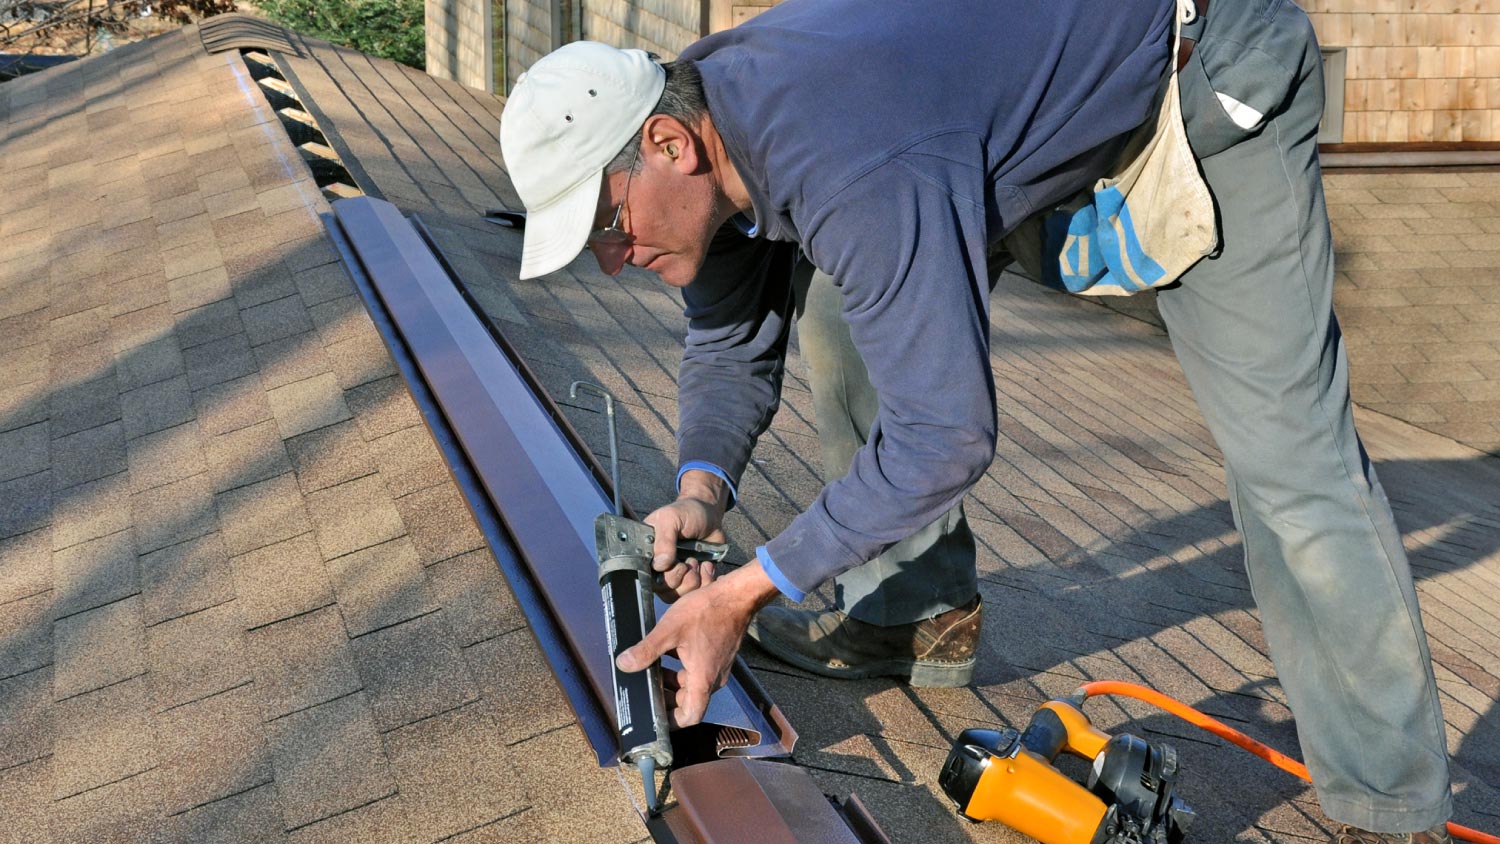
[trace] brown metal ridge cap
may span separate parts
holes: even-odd
[[[610,497],[556,423],[550,399],[535,394],[456,286],[429,246],[393,204],[362,196],[333,203],[335,216],[376,296],[410,354],[440,413],[519,553],[543,606],[555,621],[570,665],[553,665],[555,673],[578,668],[592,702],[568,697],[581,721],[605,711],[613,722],[610,668],[593,550],[593,518],[611,507]],[[739,682],[749,669],[738,663],[730,683],[711,698],[707,720],[754,739],[755,744],[738,751],[755,755],[786,755],[796,737],[759,685]],[[724,736],[708,728],[672,738],[707,743],[706,752],[684,747],[687,756],[712,757]],[[584,725],[602,765],[615,762],[613,734],[606,745]]]
[[[655,841],[687,844],[891,844],[889,839],[854,795],[840,805],[827,798],[805,770],[792,764],[765,760],[722,759],[675,771],[671,782],[675,801],[658,817],[647,821]]]
[[[480,322],[512,363],[521,379],[538,399],[603,491],[612,497],[614,492],[608,471],[598,459],[584,438],[545,388],[529,364],[507,337],[487,319],[480,318]],[[452,280],[462,296],[476,314],[483,314],[482,309],[470,292],[464,280],[451,264],[420,216],[415,213],[408,219]],[[621,506],[628,517],[639,518],[628,502],[622,501]]]
[[[325,213],[324,225],[368,312],[460,492],[512,592],[539,647],[575,713],[587,740],[596,751],[616,741],[612,721],[587,685],[580,668],[573,663],[556,620],[548,610],[532,578],[462,450],[394,324],[364,272],[352,246],[335,220]]]
[[[548,412],[603,492],[612,499],[614,492],[608,472],[520,353],[489,319],[479,319],[493,340],[498,344],[536,398]],[[797,732],[744,661],[737,659],[731,667],[732,692],[741,692],[741,705],[755,709],[771,724],[789,754],[797,739]],[[451,265],[418,215],[413,214],[409,221],[422,237],[475,314],[483,311],[468,290],[461,276]],[[757,743],[731,740],[731,729],[726,727],[706,739],[720,756],[767,755],[758,750]],[[623,500],[621,505],[628,517],[637,518],[637,513]],[[665,606],[657,603],[658,618]],[[710,713],[705,716],[709,723],[713,721]]]

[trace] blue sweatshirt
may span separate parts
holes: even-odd
[[[699,67],[714,123],[751,196],[757,238],[796,242],[817,267],[834,277],[842,292],[842,311],[881,401],[876,421],[846,476],[829,483],[811,506],[758,552],[777,585],[794,600],[834,575],[868,561],[954,506],[991,463],[996,445],[996,407],[989,355],[987,247],[1035,211],[1053,207],[1092,183],[1113,158],[1122,137],[1146,118],[1170,55],[1172,0],[789,0],[741,26],[700,40],[681,54]],[[735,485],[777,406],[790,309],[787,287],[751,273],[701,277],[683,290],[689,327],[680,374],[679,466],[716,467]]]

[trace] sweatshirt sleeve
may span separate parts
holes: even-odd
[[[842,310],[879,398],[879,408],[866,444],[857,452],[847,475],[828,484],[810,507],[764,547],[780,571],[798,590],[809,591],[825,580],[869,560],[950,509],[981,476],[993,459],[996,436],[994,385],[989,361],[988,282],[985,257],[986,213],[976,198],[983,183],[983,169],[942,152],[907,151],[866,173],[825,202],[809,224],[804,245],[815,264],[834,277],[842,292]]]
[[[733,488],[738,485],[757,437],[766,429],[778,406],[792,307],[791,271],[796,257],[796,245],[746,237],[730,224],[721,229],[710,246],[709,255],[695,280],[682,289],[688,326],[679,375],[678,469],[702,462],[722,469]]]

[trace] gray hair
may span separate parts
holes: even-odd
[[[708,113],[701,74],[692,60],[678,60],[661,64],[666,76],[665,87],[651,115],[667,115],[691,126]],[[634,160],[637,172],[640,166],[635,154],[643,141],[642,130],[633,135],[604,170],[605,175],[629,170]]]

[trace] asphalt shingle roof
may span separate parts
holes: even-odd
[[[634,841],[644,836],[621,784],[593,760],[320,223],[328,207],[236,53],[206,54],[190,29],[0,86],[0,181],[9,193],[0,228],[0,818],[0,840],[137,842]],[[1021,841],[1007,830],[959,821],[935,780],[950,739],[966,726],[1023,724],[1039,702],[1094,677],[1139,680],[1185,699],[1283,749],[1296,750],[1296,733],[1266,654],[1221,487],[1220,460],[1161,332],[1153,325],[1006,278],[994,297],[993,344],[1002,436],[995,463],[970,498],[989,620],[974,688],[920,691],[877,680],[834,684],[746,653],[802,735],[795,756],[830,794],[858,793],[895,841]],[[580,377],[608,387],[620,401],[624,494],[643,510],[671,496],[680,302],[649,275],[603,278],[586,258],[544,280],[515,282],[521,237],[479,219],[482,209],[514,203],[497,144],[498,99],[295,35],[300,56],[280,56],[362,188],[422,216],[470,293],[557,398]],[[1450,731],[1461,821],[1500,830],[1500,501],[1496,459],[1386,416],[1361,411],[1361,422],[1411,551]],[[1181,793],[1201,811],[1193,841],[1317,841],[1326,825],[1308,789],[1139,704],[1098,702],[1088,708],[1106,730],[1129,729],[1177,744],[1186,774]],[[728,525],[739,559],[783,526],[821,487],[812,402],[794,346],[781,412],[755,455]],[[569,418],[602,453],[607,438],[597,406],[568,406]]]
[[[638,840],[644,834],[613,774],[595,769],[521,617],[322,226],[328,206],[237,53],[206,54],[192,28],[0,87],[0,174],[10,209],[0,221],[0,807],[0,840],[117,842]],[[558,769],[591,793],[581,818],[553,800]],[[464,106],[493,121],[468,92]]]

